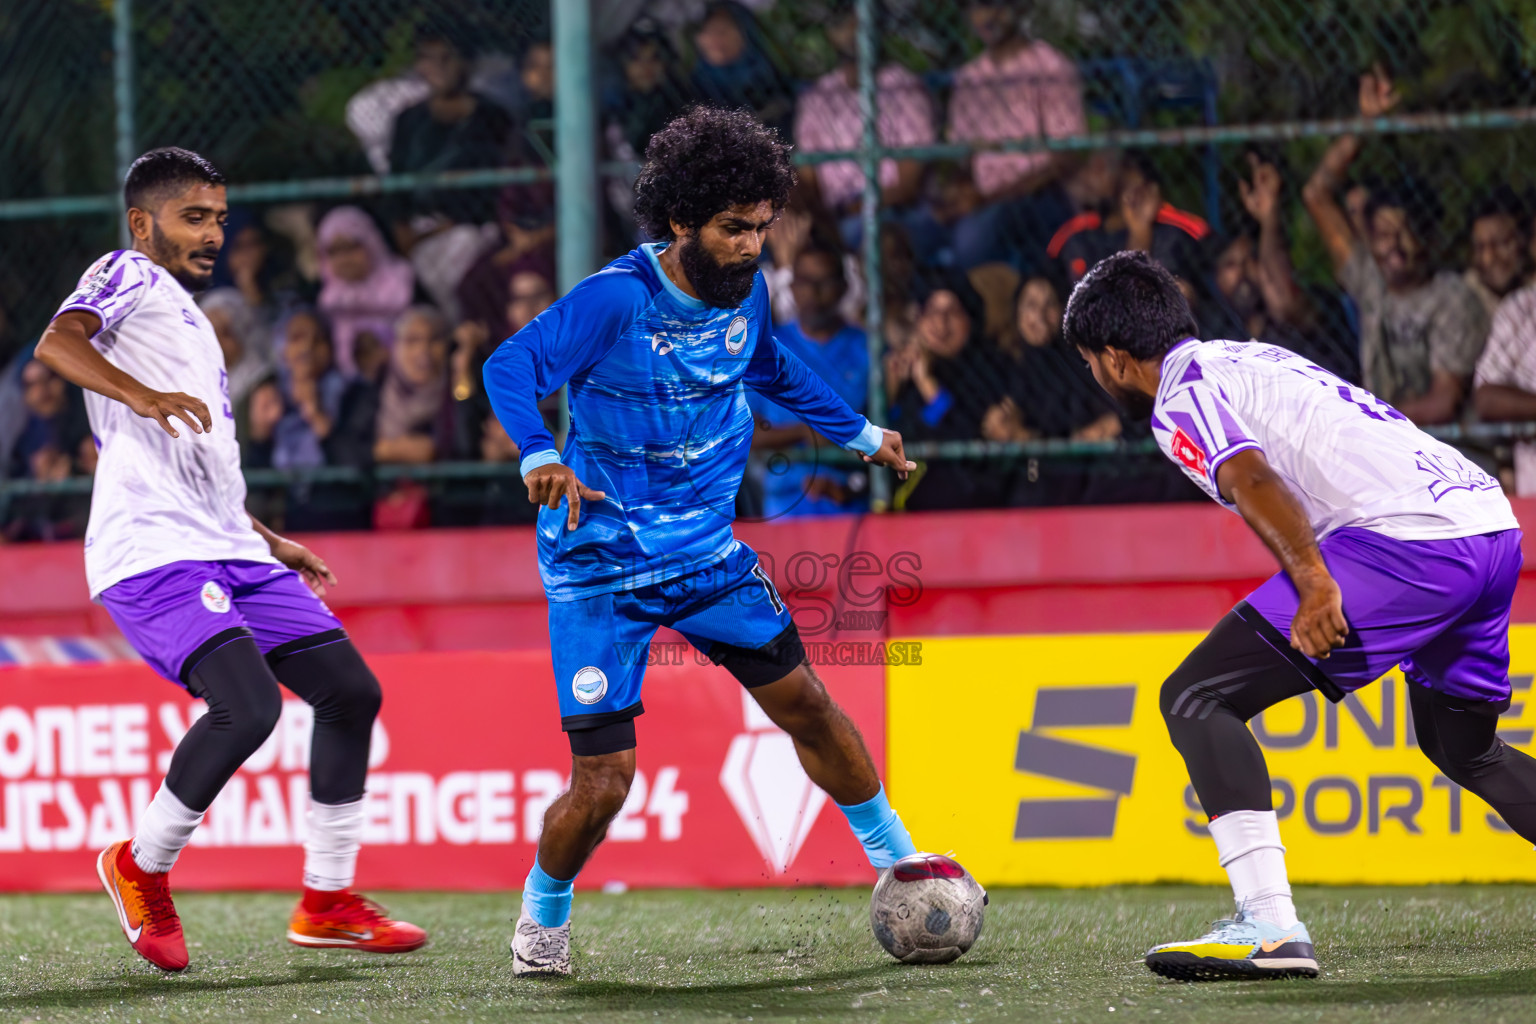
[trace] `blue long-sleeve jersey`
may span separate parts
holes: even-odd
[[[749,387],[791,410],[827,438],[869,455],[878,449],[882,433],[774,340],[766,285],[760,273],[747,300],[739,308],[714,308],[681,292],[666,276],[656,259],[664,245],[643,245],[586,279],[496,350],[484,367],[484,385],[497,415],[522,452],[522,473],[561,459],[536,404],[569,381],[571,424],[563,459],[587,486],[607,493],[603,501],[583,502],[579,528],[566,530],[567,512],[544,508],[539,513],[538,542],[541,573],[548,598],[557,602],[646,586],[696,571],[732,552],[736,544],[730,526],[754,428],[743,389]]]

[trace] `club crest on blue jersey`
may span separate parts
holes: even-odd
[[[737,316],[731,320],[726,332],[724,345],[728,353],[732,355],[740,354],[745,347],[748,331],[748,319],[743,316]]]
[[[573,679],[572,690],[576,700],[584,704],[593,704],[599,702],[605,696],[608,686],[608,679],[602,670],[594,666],[587,666],[577,671]]]

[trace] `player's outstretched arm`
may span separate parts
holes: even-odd
[[[764,291],[761,301],[761,326],[758,339],[742,377],[747,385],[794,413],[819,434],[830,439],[848,438],[838,442],[842,447],[860,452],[865,461],[896,470],[902,479],[917,466],[905,458],[899,433],[881,429],[858,413],[790,351],[779,346],[771,331],[771,319]]]
[[[589,488],[578,479],[570,467],[558,462],[550,462],[531,469],[524,477],[529,493],[529,499],[532,504],[542,504],[553,510],[558,508],[562,497],[568,502],[568,514],[567,529],[572,530],[577,528],[581,501],[586,500],[600,501],[606,498],[605,492]]]
[[[212,420],[207,406],[202,400],[183,393],[163,393],[152,390],[105,359],[90,343],[90,339],[101,327],[101,321],[95,314],[82,310],[70,310],[57,316],[45,331],[35,350],[35,357],[66,380],[126,405],[139,416],[156,419],[173,438],[180,435],[170,421],[173,417],[182,421],[196,434],[211,430]]]
[[[279,535],[252,516],[251,523],[254,530],[268,543],[271,553],[280,563],[296,571],[317,596],[325,597],[327,583],[333,587],[339,581],[321,558],[305,546]]]
[[[1311,658],[1327,658],[1332,649],[1344,644],[1349,628],[1343,612],[1341,592],[1329,572],[1318,547],[1314,531],[1298,499],[1258,449],[1248,449],[1230,457],[1217,470],[1217,484],[1223,496],[1231,502],[1277,558],[1299,593],[1300,602],[1291,627],[1291,645]]]
[[[871,455],[862,455],[865,462],[886,467],[895,470],[900,479],[905,480],[909,472],[916,469],[916,462],[909,461],[904,452],[902,438],[898,431],[882,428],[882,439],[880,447]]]

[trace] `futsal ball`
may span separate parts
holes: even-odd
[[[873,892],[871,904],[871,927],[878,941],[893,956],[902,962],[935,964],[953,962],[970,948],[981,932],[987,896],[982,887],[957,861],[942,855],[919,853],[900,859],[883,873]]]

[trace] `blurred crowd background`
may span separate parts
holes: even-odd
[[[1206,338],[1258,338],[1296,350],[1456,441],[1520,493],[1536,493],[1536,450],[1513,425],[1536,421],[1536,202],[1533,186],[1536,15],[1507,0],[1382,0],[1368,5],[1277,0],[882,0],[872,3],[878,109],[878,212],[866,219],[857,55],[861,29],[853,0],[593,0],[594,85],[602,175],[594,194],[604,260],[644,242],[631,216],[633,176],[651,133],[692,102],[748,107],[794,142],[802,179],[763,256],[779,337],[850,401],[918,442],[922,469],[879,503],[890,510],[1180,500],[1197,494],[1150,446],[1145,426],[1122,418],[1060,339],[1062,306],[1074,282],[1101,257],[1126,247],[1150,251],[1181,280]],[[231,179],[232,210],[214,287],[199,298],[224,347],[254,511],[284,529],[410,528],[531,522],[513,443],[491,413],[478,372],[489,352],[556,300],[555,63],[547,4],[520,0],[267,0],[133,0],[132,134],[136,150],[173,143],[203,152]],[[0,469],[0,534],[6,541],[80,536],[95,453],[79,393],[29,356],[37,335],[88,264],[119,243],[114,140],[122,134],[111,6],[85,0],[16,0],[0,13]],[[756,453],[737,511],[764,517],[868,511],[872,482],[786,411],[752,397]],[[563,423],[557,395],[545,409],[553,428]]]

